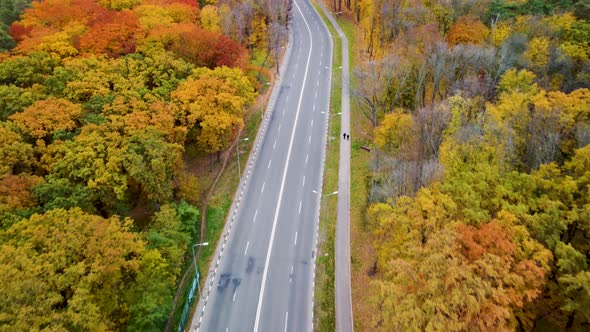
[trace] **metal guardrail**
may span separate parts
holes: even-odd
[[[198,267],[195,265],[196,272],[193,278],[192,284],[182,312],[182,313],[178,327],[177,332],[182,332],[186,324],[194,298],[195,292],[199,290],[199,283],[200,275]]]

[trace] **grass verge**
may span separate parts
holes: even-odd
[[[351,99],[351,135],[352,139],[351,154],[351,272],[353,312],[355,330],[362,331],[371,330],[372,311],[377,309],[372,303],[373,291],[368,286],[371,282],[370,274],[375,258],[370,231],[367,226],[365,216],[368,198],[368,183],[371,156],[360,146],[372,146],[370,121],[360,111],[357,104]],[[316,331],[335,331],[334,250],[337,200],[328,198],[321,207],[319,253],[316,275],[315,305],[314,312]],[[341,64],[341,40],[319,7],[313,3],[329,29],[334,41],[334,61],[332,81],[331,112],[331,128],[337,134],[340,130],[340,118],[336,115],[341,110],[341,73],[338,68]],[[338,177],[339,141],[337,136],[335,141],[329,141],[327,150],[323,191],[327,193],[337,190]],[[357,44],[356,27],[352,20],[343,16],[336,16],[336,20],[348,39],[350,68],[352,72],[361,50],[352,46]],[[351,87],[355,86],[354,77],[351,75]]]
[[[316,265],[316,284],[314,292],[314,330],[319,331],[335,331],[335,293],[334,282],[335,264],[334,257],[336,217],[337,200],[336,196],[322,197],[320,208],[320,225],[318,237],[318,255]],[[328,140],[326,150],[326,158],[324,167],[323,194],[338,191],[339,141],[341,119],[337,114],[341,111],[342,84],[341,77],[342,43],[336,32],[315,1],[314,6],[328,27],[329,31],[332,36],[333,43],[332,85],[331,89]]]

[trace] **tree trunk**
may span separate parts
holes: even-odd
[[[276,74],[278,77],[280,69],[279,66],[279,47],[278,45],[275,49],[275,64]]]
[[[572,326],[573,327],[575,320],[575,315],[576,314],[572,313],[568,316],[568,319],[566,325],[566,330],[571,330]]]
[[[214,172],[213,171],[213,164],[214,162],[213,155],[211,152],[210,157],[210,173]]]
[[[378,125],[378,110],[374,110],[373,113],[373,117],[372,121],[373,125],[373,128],[376,128]]]

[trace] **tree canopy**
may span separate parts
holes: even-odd
[[[413,330],[476,331],[587,330],[590,322],[588,311],[588,195],[587,179],[590,136],[589,68],[587,1],[435,1],[359,0],[334,3],[355,18],[363,50],[355,76],[354,99],[372,129],[363,142],[373,148],[369,186],[367,219],[375,253],[375,269],[370,292],[376,309],[366,330],[396,331]]]
[[[200,219],[195,205],[200,204],[203,189],[195,171],[202,156],[226,150],[244,125],[244,120],[261,87],[257,72],[263,70],[249,63],[270,51],[266,24],[286,19],[283,6],[263,6],[247,1],[224,3],[211,2],[205,7],[192,0],[2,0],[0,4],[0,247],[1,291],[0,330],[161,330],[167,322],[178,283],[190,257],[189,243],[194,242]]]

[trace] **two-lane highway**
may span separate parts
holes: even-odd
[[[319,196],[314,191],[321,192],[321,188],[330,87],[332,44],[329,33],[308,0],[294,0],[292,21],[290,25],[292,36],[292,52],[286,65],[282,83],[264,138],[259,148],[257,161],[254,165],[227,241],[219,241],[224,246],[216,269],[209,272],[213,287],[204,290],[191,324],[191,330],[204,331],[312,331],[315,258],[319,209]]]

